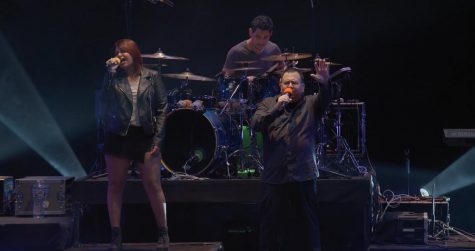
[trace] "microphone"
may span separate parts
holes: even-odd
[[[121,57],[116,57],[118,56],[111,58],[106,61],[106,65],[107,67],[118,66],[122,61]]]
[[[291,98],[293,90],[292,88],[288,87],[284,89],[283,93],[285,93],[282,95],[286,95],[290,98]],[[284,109],[287,106],[288,102],[284,102],[283,105]]]
[[[288,87],[284,89],[284,95],[288,95],[289,98],[291,98],[293,91],[293,89],[289,87]]]

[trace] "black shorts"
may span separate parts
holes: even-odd
[[[127,136],[123,136],[111,133],[106,133],[104,141],[104,154],[110,155],[135,161],[142,163],[144,162],[145,152],[149,151],[153,140],[153,135],[146,135],[141,127],[130,126],[127,132]]]

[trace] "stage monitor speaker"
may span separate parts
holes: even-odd
[[[69,191],[74,177],[52,176],[29,176],[21,179],[16,179],[15,184],[15,215],[18,216],[32,215],[32,209],[33,205],[32,196],[32,189],[34,184],[39,180],[48,186],[48,191],[46,196],[49,204],[45,211],[45,215],[62,215],[66,213],[67,205],[70,201],[70,193]]]
[[[11,214],[12,210],[11,204],[14,190],[14,180],[12,176],[0,176],[0,197],[2,200],[0,204],[0,215],[7,215]]]

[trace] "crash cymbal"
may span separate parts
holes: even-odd
[[[294,69],[302,73],[305,73],[310,72],[313,70],[310,68],[304,68],[292,67],[292,69]],[[283,74],[285,70],[279,70],[275,71],[275,73],[281,75]]]
[[[178,73],[173,73],[161,74],[162,76],[170,78],[180,79],[184,80],[201,81],[216,81],[215,79],[203,76],[195,75],[189,71],[184,71],[186,72]]]
[[[242,67],[238,68],[230,69],[233,71],[245,71],[256,70],[260,70],[263,68],[257,67]]]
[[[330,61],[327,59],[325,59],[327,65],[332,65],[330,66],[337,65],[342,65],[342,64]],[[322,60],[324,59],[318,58],[317,58],[313,61],[317,62]]]
[[[168,55],[162,52],[160,48],[156,53],[150,54],[142,54],[142,57],[145,58],[150,58],[164,60],[190,60],[187,58],[181,57]]]
[[[256,63],[256,61],[235,61],[236,64],[248,65],[249,64]]]
[[[303,53],[282,53],[280,54],[271,56],[263,58],[263,60],[268,61],[291,61],[303,59],[311,57],[311,54]]]

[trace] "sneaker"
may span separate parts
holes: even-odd
[[[169,249],[169,240],[168,231],[167,227],[159,227],[158,232],[157,249],[155,250],[160,251],[168,251]]]
[[[111,227],[111,240],[109,248],[109,251],[121,251],[122,249],[122,242],[121,229],[117,227],[113,227],[112,229]]]

